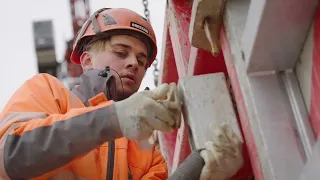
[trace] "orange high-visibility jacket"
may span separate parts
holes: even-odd
[[[154,148],[150,151],[140,149],[136,142],[128,140],[120,135],[117,130],[118,124],[113,101],[108,101],[104,93],[101,93],[90,98],[89,105],[86,106],[82,99],[64,87],[64,85],[56,78],[47,74],[38,74],[25,82],[23,86],[16,91],[7,104],[0,115],[0,179],[35,179],[39,180],[48,179],[53,179],[72,180],[76,179],[87,180],[98,180],[113,179],[117,180],[136,179],[168,179],[167,167],[164,159],[158,151]]]

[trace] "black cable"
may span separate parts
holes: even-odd
[[[114,71],[118,76],[120,80],[122,88],[122,94],[124,97],[124,90],[123,83],[121,79],[121,77],[117,71],[111,68],[109,67],[111,66],[106,66],[105,70],[102,71],[98,74],[103,77],[108,77],[108,72],[109,74],[110,70]],[[150,90],[150,88],[148,87],[146,87],[145,90]]]
[[[124,96],[124,90],[123,83],[119,74],[116,70],[113,69],[108,66],[105,68],[108,69],[106,68],[110,69],[115,72],[118,76],[120,80],[122,88],[122,94],[123,92],[122,96]],[[109,71],[110,71],[110,70],[109,69]]]

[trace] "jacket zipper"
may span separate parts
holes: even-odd
[[[113,176],[114,164],[115,146],[115,142],[114,140],[110,142],[109,141],[108,150],[108,158],[107,171],[107,175],[106,180],[113,180]]]

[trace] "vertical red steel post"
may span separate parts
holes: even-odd
[[[311,98],[310,115],[310,119],[315,133],[318,138],[320,134],[320,6],[318,5],[315,16],[313,29],[314,28],[313,40],[312,69],[312,77],[311,84],[312,82],[311,91],[311,95],[310,100]]]
[[[164,83],[177,82],[179,78],[189,75],[197,75],[211,73],[224,72],[227,78],[228,76],[227,69],[222,51],[219,56],[215,57],[209,52],[192,47],[188,38],[192,5],[192,1],[173,0],[169,0],[167,5],[165,23],[163,44],[162,61],[160,72],[159,82]],[[160,137],[163,152],[168,163],[169,169],[173,168],[173,171],[190,153],[190,146],[187,138],[189,130],[187,124],[182,124],[181,128],[173,133],[161,134]],[[238,174],[233,177],[236,179],[253,175],[251,167],[250,161],[246,147],[244,144],[244,152],[245,164]]]

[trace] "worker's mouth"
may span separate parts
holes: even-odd
[[[128,74],[121,76],[122,81],[123,80],[126,80],[132,83],[136,83],[135,76],[132,74]]]

